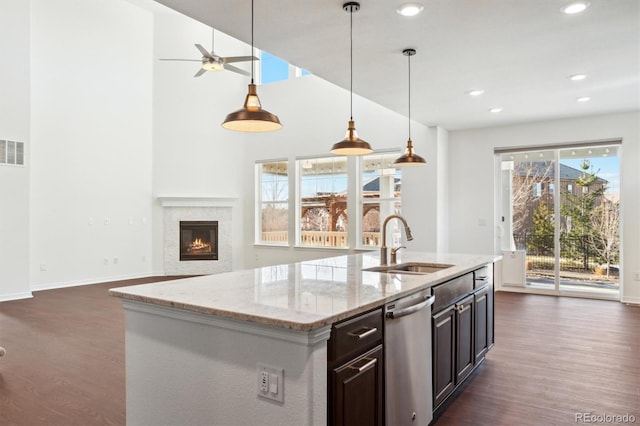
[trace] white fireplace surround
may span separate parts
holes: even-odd
[[[212,274],[232,271],[233,266],[232,257],[232,227],[233,209],[238,198],[204,197],[158,196],[158,200],[163,208],[163,240],[164,274],[169,275],[187,275]],[[179,221],[218,221],[218,260],[179,261],[179,252],[180,248]]]

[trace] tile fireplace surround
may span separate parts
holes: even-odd
[[[163,240],[164,274],[171,275],[211,274],[232,271],[232,213],[236,198],[202,197],[157,197],[163,208]],[[179,223],[181,221],[218,221],[218,260],[204,261],[180,261],[180,238]]]

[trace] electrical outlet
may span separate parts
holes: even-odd
[[[118,264],[119,259],[118,257],[114,257],[113,260],[113,264]]]
[[[108,265],[109,263],[109,262],[108,258],[104,257],[106,258],[103,258],[103,263],[104,265]]]
[[[47,268],[46,264],[42,263],[40,265],[40,271],[46,271],[47,269]]]
[[[259,389],[262,394],[266,394],[268,392],[269,388],[269,373],[265,371],[261,371],[259,377]]]
[[[284,402],[284,369],[282,368],[268,366],[264,364],[258,363],[257,366],[257,393],[259,397],[269,399],[280,402]]]
[[[108,217],[105,217],[104,220],[104,225],[109,225],[110,221]]]

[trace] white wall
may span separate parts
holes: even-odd
[[[30,132],[30,3],[23,0],[0,0],[0,76],[0,139],[25,142],[25,167],[0,165],[0,301],[18,298],[30,297],[29,274],[29,208]]]
[[[253,224],[255,215],[253,168],[256,160],[288,158],[292,167],[297,156],[328,155],[333,144],[344,138],[349,118],[349,92],[314,76],[300,78],[259,86],[258,91],[263,108],[277,115],[283,124],[283,129],[274,132],[246,135],[244,142],[247,150],[242,169],[251,175],[245,181],[244,191],[246,232],[244,240],[245,248],[245,265],[249,267],[285,263],[313,258],[333,256],[343,251],[334,249],[280,248],[254,246]],[[426,126],[413,122],[412,127],[412,137],[417,153],[427,159],[428,166],[403,170],[403,212],[409,223],[415,239],[407,244],[409,248],[417,250],[435,250],[436,233],[435,229],[436,217],[435,202],[436,157],[431,154],[435,152],[436,142]],[[353,116],[359,137],[370,143],[375,150],[398,148],[403,152],[407,141],[407,118],[354,94]],[[294,212],[290,212],[290,235],[294,235]]]
[[[163,272],[163,210],[156,198],[160,196],[170,197],[175,196],[241,198],[245,176],[252,181],[252,169],[243,169],[242,161],[246,147],[243,134],[223,129],[221,124],[228,113],[242,106],[249,78],[229,71],[208,72],[197,78],[193,77],[200,67],[200,62],[157,61],[161,58],[177,58],[200,59],[201,55],[194,47],[195,42],[211,51],[212,35],[211,28],[185,16],[174,13],[155,14],[153,75],[154,85],[153,114],[153,182],[154,209],[153,218],[153,271]],[[243,251],[242,202],[233,209],[232,253],[234,269],[241,269],[243,265]],[[222,56],[245,56],[251,53],[250,46],[216,31],[215,38],[215,52]],[[235,64],[240,68],[251,69],[247,63]]]
[[[640,281],[633,280],[633,275],[640,270],[640,169],[640,112],[630,112],[617,114],[567,119],[500,127],[449,132],[449,169],[451,201],[450,249],[454,252],[481,253],[495,253],[494,244],[499,218],[494,210],[494,147],[526,146],[618,138],[623,137],[621,161],[622,237],[623,248],[622,271],[622,301],[640,303]]]
[[[152,36],[153,14],[124,1],[72,0],[32,0],[31,128],[32,148],[32,167],[30,197],[31,234],[29,240],[31,254],[30,267],[32,288],[37,289],[149,275],[151,254],[151,204]]]

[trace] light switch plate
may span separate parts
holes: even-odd
[[[276,401],[283,403],[284,401],[284,368],[269,366],[258,362],[257,367],[257,394],[259,397]]]

